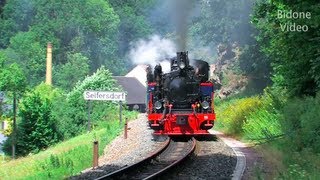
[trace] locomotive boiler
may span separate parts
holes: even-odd
[[[170,63],[170,72],[166,73],[163,73],[161,65],[155,65],[153,73],[150,67],[147,70],[147,79],[148,83],[147,92],[147,105],[148,121],[151,128],[154,129],[154,134],[159,135],[200,135],[209,134],[207,130],[213,127],[215,118],[213,99],[214,95],[213,87],[213,83],[208,81],[209,66],[207,62],[200,60],[195,60],[189,61],[188,52],[177,52],[177,56],[169,59]]]

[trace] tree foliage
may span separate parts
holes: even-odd
[[[19,93],[23,92],[26,86],[26,79],[23,71],[18,64],[15,63],[11,64],[7,64],[6,62],[8,58],[6,55],[7,54],[3,51],[0,51],[0,91],[11,91],[9,92]]]
[[[118,31],[117,36],[118,48],[117,53],[120,59],[123,63],[122,66],[128,68],[132,67],[131,63],[126,56],[130,48],[131,43],[139,39],[140,38],[144,38],[151,34],[153,29],[147,19],[149,11],[154,5],[154,0],[129,1],[127,0],[109,0],[110,5],[114,8],[115,12],[120,18],[120,22]],[[120,73],[115,73],[118,74]]]
[[[70,91],[75,85],[77,82],[83,80],[89,73],[89,59],[81,54],[82,53],[76,53],[74,54],[68,54],[67,57],[67,63],[57,67],[56,68],[54,75],[54,79],[56,80],[55,84],[63,89]]]
[[[74,136],[81,133],[87,128],[88,116],[88,106],[87,101],[84,100],[83,95],[84,91],[87,90],[115,91],[119,91],[121,89],[115,85],[115,81],[112,77],[110,72],[105,67],[101,67],[92,75],[87,77],[82,81],[77,83],[72,91],[65,97],[61,97],[55,101],[53,107],[52,112],[52,116],[57,120],[57,124],[59,127],[59,134],[66,139]],[[91,122],[93,126],[99,121],[106,120],[106,114],[111,111],[109,110],[114,108],[114,104],[111,102],[91,102],[92,113],[91,118]]]
[[[250,13],[252,5],[253,5],[251,0],[244,0],[240,1],[234,0],[225,1],[217,0],[212,0],[208,1],[201,1],[200,15],[194,19],[194,24],[191,30],[194,36],[199,36],[203,42],[217,44],[222,43],[227,44],[231,44],[235,42],[242,44],[246,44],[253,39],[249,36],[253,33],[253,27],[250,23]]]
[[[7,52],[8,56],[12,59],[12,63],[16,63],[20,65],[25,73],[27,77],[28,83],[33,86],[38,84],[39,80],[43,82],[45,75],[45,70],[46,70],[44,61],[46,54],[45,48],[42,47],[37,39],[37,33],[30,31],[28,32],[18,32],[15,36],[11,38],[9,48],[8,46]]]
[[[59,138],[57,133],[57,129],[55,120],[51,117],[52,100],[60,94],[50,86],[43,84],[41,84],[26,94],[20,104],[19,109],[19,115],[21,119],[18,123],[18,130],[16,140],[17,138],[16,153],[19,155],[26,155],[30,153],[35,153],[57,142],[58,142]],[[11,151],[10,147],[12,138],[11,136],[6,142],[4,146],[5,152],[9,154]]]
[[[274,73],[273,82],[274,80],[275,85],[287,89],[292,96],[298,95],[298,96],[306,94],[311,95],[315,95],[315,92],[319,90],[320,78],[320,51],[319,47],[320,39],[320,33],[319,29],[320,23],[320,5],[314,1],[300,1],[302,0],[288,1],[277,0],[275,1],[264,1],[257,5],[255,12],[253,21],[260,32],[257,38],[262,46],[263,50],[272,60],[272,65]],[[295,19],[291,18],[279,18],[277,14],[279,10],[286,12],[292,11],[295,12],[311,12],[311,19],[299,18]],[[304,25],[308,26],[308,31],[304,32],[282,30],[280,27],[291,23],[295,23],[299,25]]]
[[[72,53],[80,53],[90,59],[90,70],[93,72],[102,65],[106,65],[111,71],[119,73],[119,68],[113,65],[121,65],[117,55],[117,46],[116,41],[119,23],[119,18],[107,1],[100,0],[78,1],[74,0],[68,1],[44,1],[40,0],[20,1],[13,0],[6,3],[3,10],[3,15],[0,19],[1,23],[0,32],[1,32],[0,45],[1,48],[8,48],[10,53],[8,54],[16,63],[24,65],[24,69],[26,73],[28,82],[32,85],[36,85],[44,78],[45,66],[45,47],[48,42],[52,42],[53,46],[53,61],[54,65],[61,65],[69,62],[68,54]]]
[[[319,136],[320,123],[319,119],[320,113],[319,109],[320,107],[320,97],[319,92],[316,97],[296,98],[290,100],[283,109],[283,117],[281,122],[283,130],[287,135],[287,141],[288,149],[296,151],[301,151],[306,148],[310,148],[313,152],[318,153],[320,152],[320,134]]]

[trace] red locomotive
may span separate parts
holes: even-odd
[[[168,73],[163,73],[161,65],[156,65],[152,74],[151,68],[148,68],[147,78],[148,82],[147,95],[147,107],[148,119],[150,127],[155,130],[153,134],[160,135],[202,135],[209,134],[207,130],[213,127],[216,118],[214,110],[214,99],[213,83],[209,82],[208,79],[209,66],[207,62],[200,60],[192,60],[193,67],[190,64],[188,56],[188,52],[177,52],[177,57],[169,59],[171,63],[171,71]]]

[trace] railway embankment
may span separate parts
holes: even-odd
[[[95,169],[90,168],[82,171],[79,175],[70,178],[73,179],[94,179],[131,165],[142,160],[155,151],[164,144],[164,139],[156,141],[152,135],[152,131],[148,126],[145,114],[140,114],[138,119],[130,122],[129,125],[128,138],[124,139],[122,133],[108,145],[106,146],[104,155],[99,158],[99,167]],[[197,138],[197,142],[196,149],[192,156],[181,164],[167,175],[163,176],[167,179],[185,178],[198,179],[208,179],[212,178],[217,179],[232,179],[236,170],[236,167],[238,159],[235,151],[216,135],[213,135],[207,138]],[[242,164],[241,168],[245,168]]]
[[[253,164],[254,169],[245,169],[252,172],[248,175],[243,177],[254,177],[266,179],[306,179],[319,179],[319,135],[318,131],[319,127],[319,95],[315,97],[294,98],[289,98],[285,92],[272,89],[266,89],[263,94],[259,96],[243,97],[239,96],[230,98],[216,103],[217,121],[215,129],[222,131],[226,134],[246,142],[249,146],[242,148],[249,163]],[[251,166],[247,164],[247,168]],[[257,159],[252,161],[251,159]]]
[[[92,132],[83,134],[57,144],[36,154],[30,154],[24,157],[20,157],[14,160],[6,160],[0,163],[0,179],[62,179],[77,174],[82,170],[92,165],[92,143],[94,139],[98,140],[100,145],[99,152],[102,153],[106,144],[107,144],[119,134],[122,129],[119,125],[119,122],[114,120],[105,123],[105,127],[98,130],[93,130]]]

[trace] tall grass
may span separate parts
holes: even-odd
[[[229,134],[239,136],[259,144],[263,143],[263,152],[269,159],[264,159],[275,164],[276,164],[276,179],[320,179],[320,102],[320,93],[315,97],[300,98],[288,100],[283,94],[265,91],[263,96],[229,100],[220,102],[216,109],[219,124],[219,128]],[[276,151],[279,156],[274,159],[270,159]]]
[[[267,94],[263,95],[260,99],[261,106],[257,107],[251,112],[250,111],[249,116],[246,117],[246,120],[242,128],[244,132],[244,137],[248,140],[252,140],[262,142],[275,140],[273,139],[277,138],[283,134],[280,122],[281,116],[281,114],[274,107],[273,99]]]
[[[116,120],[104,122],[103,124],[105,128],[97,130],[93,130],[92,132],[81,135],[58,144],[46,150],[39,153],[0,164],[0,179],[62,179],[78,173],[82,170],[91,166],[92,160],[92,156],[93,140],[99,140],[99,154],[101,155],[106,144],[118,135],[121,130],[118,119],[117,122]],[[135,117],[137,113],[129,113],[128,116]]]
[[[246,119],[246,121],[242,128],[243,128],[244,133],[244,137],[248,140],[252,140],[261,142],[270,141],[282,135],[283,134],[281,128],[281,126],[279,120],[279,115],[275,113],[271,113],[267,108],[263,107],[259,108],[250,114]]]
[[[247,116],[258,107],[262,105],[261,104],[259,97],[251,97],[249,98],[238,99],[231,101],[227,102],[227,104],[222,105],[218,106],[217,111],[216,109],[218,124],[218,128],[222,129],[225,133],[232,135],[239,136],[237,135],[242,135],[243,131],[242,127],[246,120]]]

